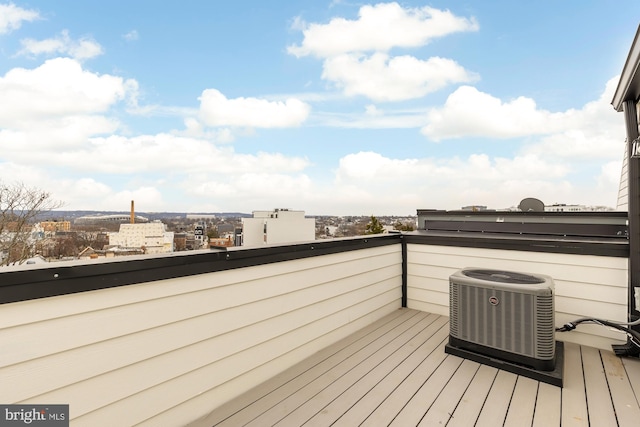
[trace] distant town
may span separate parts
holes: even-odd
[[[133,200],[130,211],[110,212],[52,210],[40,213],[35,223],[21,226],[27,237],[0,254],[0,265],[33,264],[63,260],[110,258],[124,256],[225,248],[235,246],[253,247],[262,245],[291,243],[325,239],[394,232],[409,232],[418,229],[417,215],[397,216],[349,216],[307,215],[302,211],[283,208],[249,213],[229,212],[223,213],[135,212]],[[559,204],[545,206],[535,199],[525,199],[519,206],[501,210],[507,211],[538,210],[557,212],[606,211],[612,208]],[[488,211],[487,206],[462,206],[461,211]],[[4,233],[12,233],[9,227]]]

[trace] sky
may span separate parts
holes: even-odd
[[[640,3],[636,0],[603,1],[587,0],[406,1],[373,3],[332,0],[267,1],[241,0],[232,2],[187,0],[182,2],[41,0],[0,2],[0,183],[18,182],[47,191],[68,210],[128,211],[132,199],[140,212],[245,212],[283,208],[305,211],[309,215],[415,215],[418,209],[456,209],[474,204],[499,209],[515,206],[529,196],[551,203],[616,206],[625,138],[624,118],[610,103],[640,20]]]

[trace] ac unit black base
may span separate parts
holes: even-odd
[[[453,355],[471,360],[516,374],[559,387],[563,387],[564,348],[563,341],[556,341],[555,356],[555,368],[552,370],[541,370],[535,369],[529,366],[523,365],[497,358],[471,350],[454,346],[449,343],[445,345],[445,352]]]

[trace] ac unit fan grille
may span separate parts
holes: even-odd
[[[465,276],[486,281],[493,282],[516,284],[539,284],[544,282],[544,279],[531,275],[520,273],[507,271],[472,269],[461,271]]]

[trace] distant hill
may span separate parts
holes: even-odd
[[[40,220],[67,220],[72,221],[79,217],[96,215],[129,214],[131,211],[106,211],[72,210],[54,210],[56,211],[43,212],[39,217]],[[221,218],[236,217],[252,217],[252,214],[233,212],[216,212],[210,213],[200,212],[196,213],[190,212],[136,212],[136,214],[149,218],[150,220],[154,220],[166,218],[186,218],[187,215],[214,215]]]

